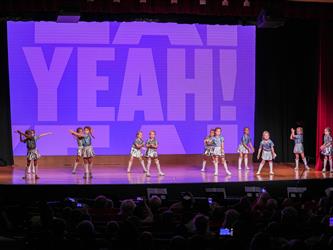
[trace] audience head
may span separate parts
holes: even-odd
[[[124,200],[121,202],[120,209],[120,213],[123,215],[128,216],[132,216],[135,210],[136,206],[135,202],[131,199],[126,199],[128,200]]]
[[[162,204],[162,200],[157,196],[156,195],[152,196],[149,200],[149,205],[152,211],[156,211],[160,208]]]
[[[209,221],[208,217],[200,214],[198,215],[196,215],[193,220],[194,228],[196,233],[202,235],[206,235],[208,233],[209,229]]]
[[[77,225],[77,231],[80,239],[84,240],[88,240],[94,238],[95,236],[95,228],[91,221],[85,220],[81,222]]]

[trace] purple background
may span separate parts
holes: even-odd
[[[89,125],[94,128],[96,139],[93,144],[98,155],[117,155],[128,154],[137,130],[143,130],[146,138],[150,129],[156,130],[160,145],[159,152],[163,154],[198,154],[203,152],[203,139],[211,127],[221,126],[225,141],[226,153],[235,153],[244,127],[250,127],[252,136],[254,129],[255,76],[255,26],[195,25],[164,23],[131,22],[123,23],[113,22],[66,24],[50,22],[8,22],[8,46],[10,75],[12,130],[34,128],[38,134],[47,131],[53,131],[53,135],[41,139],[37,144],[43,155],[60,155],[75,154],[75,141],[68,131],[79,126]],[[26,155],[25,145],[19,142],[18,134],[13,134],[14,155]]]

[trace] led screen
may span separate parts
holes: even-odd
[[[74,24],[63,24],[51,22],[8,22],[8,45],[12,125],[13,130],[34,128],[38,134],[51,130],[54,134],[38,140],[38,147],[43,155],[68,155],[75,154],[76,142],[67,130],[88,125],[94,128],[95,139],[93,143],[96,153],[100,155],[128,155],[137,130],[142,130],[146,139],[149,130],[156,130],[160,154],[201,154],[203,150],[203,140],[210,128],[220,126],[225,140],[225,153],[235,153],[244,127],[250,127],[252,136],[254,129],[255,78],[255,26],[185,24],[138,22],[82,22]],[[26,155],[25,145],[19,142],[18,134],[13,134],[13,147],[15,155]]]

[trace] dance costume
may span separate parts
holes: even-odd
[[[133,143],[131,149],[130,155],[136,158],[141,158],[143,154],[142,153],[141,148],[137,148],[136,145],[144,146],[142,145],[144,145],[144,141],[140,138],[136,138],[136,139]]]
[[[224,141],[224,137],[222,136],[216,136],[212,138],[213,144],[213,156],[216,157],[220,157],[224,159],[225,154],[224,153],[224,149],[222,149],[222,144]],[[218,174],[218,159],[214,160],[214,166],[215,170],[214,175],[217,176]],[[227,175],[231,175],[231,173],[228,168],[227,164],[225,160],[222,161],[224,167],[227,174]]]
[[[269,161],[270,175],[274,175],[273,168],[273,161],[272,161],[275,157],[277,155],[273,155],[272,148],[273,150],[274,144],[270,139],[266,140],[262,140],[260,143],[260,147],[262,150],[262,155],[261,157],[264,162],[260,162],[258,170],[256,174],[259,175],[264,165],[265,161],[268,161]]]
[[[293,152],[296,154],[300,154],[304,153],[303,140],[303,135],[299,134],[299,135],[297,134],[293,136],[295,145],[294,144],[294,148]]]
[[[261,158],[266,161],[272,161],[274,157],[273,158],[272,148],[274,145],[274,144],[270,139],[268,140],[262,140],[260,144],[260,148],[261,147],[263,151],[262,152],[262,156]]]
[[[224,137],[222,136],[216,136],[212,138],[213,146],[213,156],[224,157],[224,150],[222,150],[222,144],[224,141]]]
[[[244,145],[248,146],[251,142],[251,139],[249,135],[244,134],[242,137],[241,142],[238,148],[238,153],[248,154],[249,152],[249,151]]]
[[[204,151],[203,155],[208,156],[208,157],[213,155],[214,150],[213,141],[213,137],[207,136],[204,141],[205,148]]]
[[[127,173],[130,173],[131,171],[133,161],[133,157],[136,158],[138,158],[142,167],[144,172],[147,173],[147,169],[146,169],[144,161],[142,158],[143,155],[141,150],[144,145],[144,141],[140,138],[136,138],[132,145],[130,154],[131,156],[131,157],[128,164]],[[138,147],[136,145],[142,146],[140,148],[136,148]]]
[[[83,148],[82,157],[85,158],[91,158],[95,156],[95,155],[92,145],[91,141],[92,139],[91,135],[83,135],[82,139],[83,143]]]
[[[77,145],[78,145],[77,152],[77,157],[83,157],[83,153],[84,149],[83,145],[84,141],[82,137],[76,137]],[[79,163],[78,159],[76,159],[74,163],[73,170],[72,169],[72,174],[75,174],[76,172],[77,167]]]
[[[330,168],[330,172],[333,172],[333,165],[331,155],[332,157],[333,152],[332,143],[332,139],[331,135],[325,135],[324,138],[324,143],[325,147],[322,151],[321,149],[321,154],[325,156],[323,169],[321,170],[324,172],[326,171],[327,161],[327,157],[329,162]]]
[[[244,133],[241,139],[241,143],[239,144],[237,152],[240,154],[238,161],[238,169],[241,170],[241,166],[243,158],[242,154],[244,155],[244,159],[245,169],[249,170],[248,163],[247,153],[248,155],[249,153],[249,149],[247,148],[251,143],[251,137],[249,135],[245,134]],[[247,147],[244,146],[246,145]]]
[[[203,155],[206,157],[209,157],[213,155],[214,149],[213,141],[213,137],[209,136],[207,136],[204,141],[204,151]],[[206,161],[207,162],[205,158],[204,157],[202,164],[201,172],[205,172],[206,165]]]
[[[83,143],[83,138],[81,138],[77,137],[76,139],[78,147],[77,152],[77,156],[82,157],[83,157],[83,145],[84,141]]]
[[[149,146],[153,146],[157,147],[158,145],[158,143],[156,139],[155,138],[153,139],[149,139],[146,141],[146,145],[147,149],[145,155],[148,158],[147,163],[147,168],[146,176],[149,177],[152,175],[150,173],[151,159],[154,159],[154,161],[156,165],[158,171],[158,175],[160,176],[164,176],[165,174],[162,172],[160,164],[158,158],[157,148],[152,148]]]
[[[147,149],[145,155],[145,157],[150,158],[156,158],[158,157],[157,148],[152,148],[149,146],[153,146],[157,147],[158,145],[158,143],[156,139],[149,139],[146,141],[146,145]]]
[[[326,146],[325,147],[321,152],[322,155],[327,156],[331,156],[333,152],[332,147],[332,139],[331,135],[325,135],[324,138],[324,143]],[[325,144],[329,144],[327,145]]]
[[[36,146],[36,143],[39,138],[39,136],[35,136],[24,139],[27,146],[27,159],[31,161],[33,161],[38,160],[41,156]]]

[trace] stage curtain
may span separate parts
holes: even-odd
[[[8,59],[7,52],[7,27],[5,21],[0,21],[0,87],[1,85],[0,94],[0,166],[4,166],[13,165],[13,157],[12,146],[11,129],[10,106],[9,85]]]
[[[317,127],[316,150],[316,158],[317,160],[316,167],[317,171],[322,169],[322,161],[320,153],[320,147],[323,142],[323,133],[325,127],[329,127],[333,128],[333,22],[322,22],[320,26],[319,39],[320,43],[319,50],[319,67],[318,71],[319,73],[317,99]]]
[[[275,148],[278,155],[276,161],[285,162],[294,162],[294,156],[293,151],[294,143],[290,139],[290,128],[300,126],[304,127],[304,145],[306,154],[310,159],[310,164],[315,164],[316,150],[316,96],[318,73],[317,61],[318,55],[318,23],[314,22],[298,21],[293,21],[289,20],[284,27],[276,29],[257,29],[256,58],[256,94],[255,117],[255,144],[257,149],[264,130],[268,130],[271,134],[271,138],[275,144]]]

